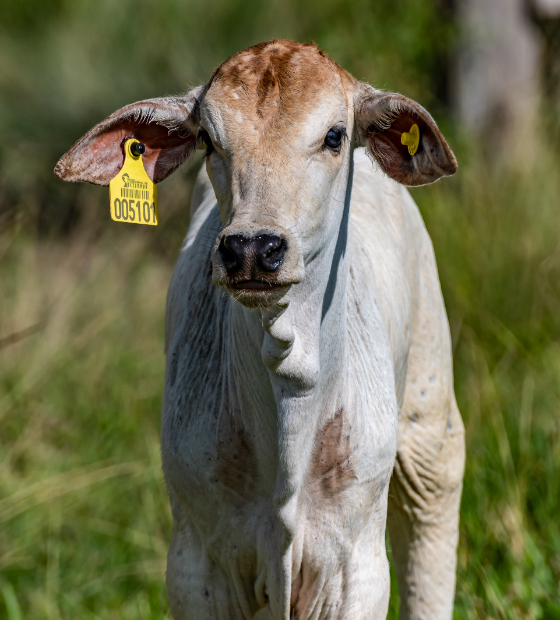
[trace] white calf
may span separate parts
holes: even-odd
[[[389,573],[385,547],[385,529],[387,514],[401,597],[401,618],[438,620],[451,617],[454,591],[458,517],[464,458],[463,425],[454,399],[449,332],[431,244],[414,202],[403,186],[427,183],[455,172],[457,162],[427,111],[402,95],[380,92],[354,79],[314,46],[274,40],[246,50],[222,64],[207,84],[182,97],[151,100],[124,107],[88,133],[60,161],[55,172],[63,179],[108,184],[123,164],[123,143],[132,136],[145,144],[144,165],[155,182],[167,177],[198,146],[206,151],[206,164],[194,192],[191,224],[169,288],[167,320],[167,367],[163,410],[162,457],[174,518],[167,576],[170,605],[175,619],[381,619],[386,617],[389,594]]]

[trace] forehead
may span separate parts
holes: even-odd
[[[309,117],[310,113],[315,110],[320,114],[329,112],[329,107],[336,113],[346,108],[353,78],[315,46],[286,41],[271,41],[248,49],[230,58],[217,69],[210,82],[203,106],[203,119],[206,106],[212,116],[218,113],[226,123],[228,119],[252,123],[255,129],[263,129],[295,124]]]

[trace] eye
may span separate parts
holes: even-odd
[[[340,151],[342,140],[344,133],[343,129],[336,127],[330,129],[326,135],[324,142],[324,146],[336,152]]]
[[[214,150],[214,147],[211,139],[207,131],[201,128],[198,133],[197,140],[197,149],[202,147],[206,149],[205,157],[209,156]]]

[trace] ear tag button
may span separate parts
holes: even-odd
[[[412,156],[415,154],[418,148],[420,139],[420,133],[419,128],[417,124],[413,124],[408,132],[403,132],[401,135],[401,143],[407,146],[409,154]]]
[[[159,221],[157,194],[157,188],[146,173],[141,156],[145,151],[145,145],[135,139],[131,139],[126,142],[124,147],[125,155],[124,165],[117,175],[110,182],[110,200],[111,218],[115,221],[149,225],[157,225]]]

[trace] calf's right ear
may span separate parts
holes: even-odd
[[[117,111],[93,128],[76,143],[60,160],[55,167],[55,174],[64,181],[83,181],[107,186],[124,165],[124,144],[129,138],[134,138],[145,144],[143,163],[149,177],[155,184],[170,175],[194,150],[198,128],[200,99],[204,96],[204,87],[198,87],[182,97],[171,97],[146,100],[129,105]]]

